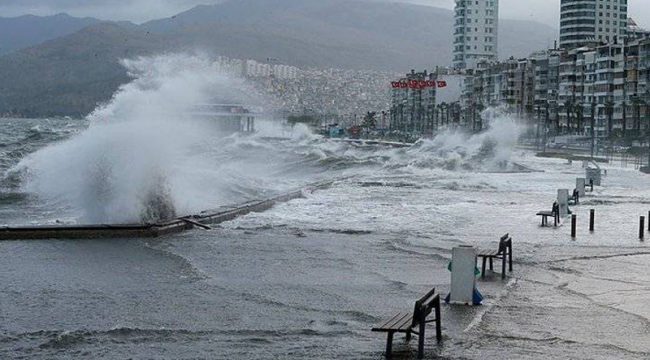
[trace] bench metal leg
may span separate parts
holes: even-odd
[[[493,259],[491,256],[489,259],[490,270],[493,271]]]
[[[434,303],[435,310],[435,314],[436,320],[435,318],[436,332],[436,337],[438,342],[442,341],[441,320],[441,307],[440,298],[437,298]]]
[[[508,254],[509,258],[509,269],[511,273],[513,270],[512,250],[512,249],[511,245],[509,248]]]
[[[394,332],[388,332],[387,342],[386,349],[386,359],[390,360],[392,356],[392,344],[393,340]]]
[[[412,333],[411,332],[407,332],[406,337],[406,342],[410,342],[412,335]]]
[[[506,277],[506,263],[507,259],[506,258],[506,254],[503,255],[502,266],[502,279],[505,279]]]
[[[482,268],[482,272],[481,277],[484,278],[485,278],[486,266],[487,258],[485,257],[483,257]]]
[[[418,339],[419,344],[418,345],[418,359],[423,359],[424,355],[424,348],[425,332],[425,328],[426,324],[424,319],[423,318],[420,322],[420,329]]]

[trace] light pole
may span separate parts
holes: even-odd
[[[536,124],[537,122],[536,131],[536,139],[535,143],[536,151],[540,150],[539,149],[540,144],[539,143],[540,128],[541,122],[541,105],[538,105],[537,108],[537,119]]]
[[[549,103],[547,102],[545,109],[545,117],[543,137],[543,154],[546,154],[547,140],[548,129],[549,115]]]
[[[595,144],[595,114],[596,104],[595,100],[593,101],[591,105],[591,156],[592,160],[594,158]]]

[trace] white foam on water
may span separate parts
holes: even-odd
[[[524,129],[513,117],[503,116],[497,116],[489,122],[487,130],[478,134],[468,134],[462,131],[448,130],[441,133],[430,140],[421,140],[414,149],[416,155],[413,159],[415,165],[441,167],[451,170],[456,170],[463,167],[470,169],[490,170],[499,166],[503,163],[509,161],[518,139]]]
[[[215,129],[191,120],[189,113],[196,104],[207,103],[216,97],[241,98],[240,102],[248,101],[243,94],[241,81],[216,72],[210,61],[199,55],[174,54],[121,61],[134,80],[121,87],[110,102],[96,109],[88,118],[91,124],[87,130],[69,140],[43,149],[23,160],[15,169],[22,170],[27,174],[24,189],[46,198],[63,198],[82,213],[80,223],[113,223],[146,222],[214,207],[224,198],[219,188],[233,174],[224,174],[218,163],[207,154],[211,148],[218,148],[218,134]]]

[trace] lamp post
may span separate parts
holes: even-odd
[[[537,108],[537,118],[536,125],[537,123],[536,132],[536,142],[535,140],[536,151],[540,150],[539,149],[540,144],[539,143],[540,128],[541,122],[541,105],[538,105]]]
[[[594,158],[595,144],[595,114],[596,104],[595,100],[594,100],[591,105],[591,156],[592,160]]]
[[[549,113],[549,104],[547,101],[545,109],[545,119],[543,133],[543,154],[546,154],[547,140],[548,131]]]

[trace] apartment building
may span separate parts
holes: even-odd
[[[499,0],[455,0],[455,12],[453,54],[453,64],[455,69],[474,69],[481,60],[497,60],[498,56],[499,16]]]
[[[416,72],[413,70],[404,77],[395,82],[397,84],[405,84],[405,86],[393,86],[391,94],[390,124],[391,130],[415,134],[424,134],[431,133],[436,125],[434,119],[436,112],[436,93],[437,87],[431,85],[437,81],[437,75],[426,71],[420,72]]]
[[[595,42],[606,43],[623,43],[626,37],[628,22],[627,12],[628,8],[627,4],[628,0],[561,0],[560,27],[560,47],[566,49],[571,49]]]

